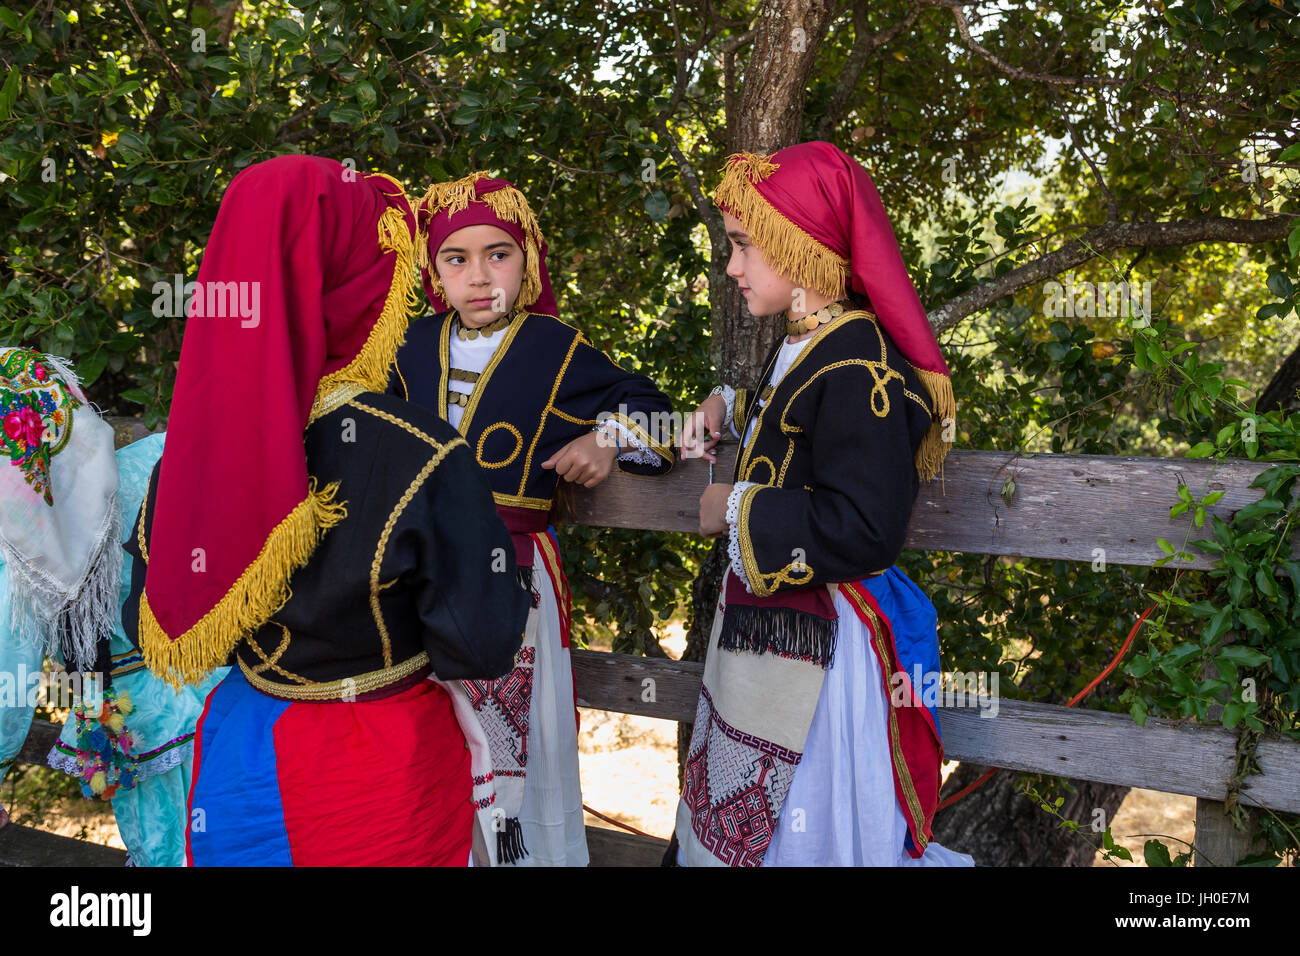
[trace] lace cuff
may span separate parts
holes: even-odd
[[[731,570],[741,581],[749,593],[753,593],[744,570],[739,544],[738,511],[743,493],[758,483],[741,481],[735,483],[727,501],[725,520],[729,527],[728,553]]]
[[[737,395],[735,389],[730,386],[723,384],[714,388],[710,395],[722,395],[726,404],[726,410],[723,424],[736,438],[740,437],[736,429],[734,419],[734,412]]]
[[[661,456],[652,451],[620,422],[612,418],[607,418],[599,421],[597,427],[602,428],[608,427],[617,431],[623,450],[617,460],[640,465],[658,466],[662,461]]]

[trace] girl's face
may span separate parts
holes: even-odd
[[[787,311],[792,307],[796,284],[773,269],[760,249],[752,243],[749,236],[738,219],[722,210],[723,220],[733,250],[726,269],[727,274],[736,280],[752,315],[771,315]]]
[[[450,306],[458,311],[462,323],[467,327],[479,327],[487,324],[512,310],[520,292],[526,265],[523,251],[508,232],[496,226],[480,224],[462,228],[450,234],[439,249],[435,258],[435,267]]]

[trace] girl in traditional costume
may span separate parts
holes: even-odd
[[[88,686],[70,713],[47,759],[50,766],[76,776],[85,796],[111,800],[119,833],[128,851],[128,866],[184,866],[185,836],[189,821],[187,810],[196,724],[208,693],[227,675],[228,667],[216,668],[204,681],[175,690],[150,672],[115,615],[105,658],[99,666],[108,672],[102,686]],[[117,450],[117,505],[124,543],[138,533],[135,523],[151,472],[163,452],[164,435],[152,435]],[[118,602],[125,601],[132,590],[130,563],[124,567]],[[83,674],[83,681],[96,679]]]
[[[27,348],[0,348],[0,435],[6,459],[0,463],[0,783],[15,761],[30,729],[45,657],[50,656],[73,672],[95,668],[100,642],[115,626],[122,559],[118,536],[121,523],[117,505],[118,476],[113,453],[113,431],[90,407],[73,371],[61,360]]]
[[[393,393],[435,412],[463,434],[489,480],[498,511],[511,532],[523,580],[533,593],[533,607],[516,667],[501,680],[466,683],[490,740],[496,786],[500,859],[526,865],[586,865],[588,861],[577,758],[577,726],[569,638],[571,603],[555,535],[548,522],[559,479],[592,487],[607,476],[615,459],[622,470],[639,475],[659,475],[672,468],[674,452],[661,437],[671,403],[646,377],[625,371],[558,317],[546,266],[547,246],[525,197],[508,182],[477,172],[459,181],[431,185],[418,204],[428,260],[425,285],[434,313],[412,323],[393,377]]]
[[[510,670],[523,630],[529,597],[516,583],[509,538],[466,441],[436,416],[382,394],[416,292],[415,221],[400,186],[386,176],[361,176],[330,159],[288,155],[238,173],[225,194],[197,279],[208,309],[191,304],[163,455],[130,538],[136,568],[123,619],[151,670],[178,687],[233,659],[232,671],[207,698],[195,744],[186,859],[193,865],[464,865],[470,861],[476,811],[491,812],[485,741],[454,680],[494,678]],[[213,289],[238,296],[241,309],[212,316]],[[492,845],[475,845],[475,861],[492,862]]]
[[[724,427],[743,441],[732,484],[712,484],[700,498],[701,533],[729,536],[730,566],[719,596],[677,816],[675,860],[686,865],[971,865],[972,859],[933,843],[931,825],[938,800],[942,751],[935,711],[910,683],[915,667],[937,676],[939,661],[935,607],[896,566],[920,480],[931,480],[947,452],[956,409],[949,374],[873,183],[861,165],[828,142],[809,142],[766,155],[743,153],[730,157],[715,196],[734,248],[728,268],[754,314],[788,313],[787,336],[772,348],[754,390],[719,386],[689,421],[683,451],[716,460],[712,450]]]

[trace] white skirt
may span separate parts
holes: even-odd
[[[538,550],[534,544],[533,582],[541,596],[540,605],[529,612],[539,616],[527,745],[528,761],[520,817],[527,854],[516,866],[586,866],[589,862],[582,805],[571,654],[562,643],[559,594]]]
[[[762,865],[772,866],[974,866],[973,858],[931,841],[920,858],[912,858],[904,847],[908,826],[897,801],[888,738],[888,702],[877,657],[870,647],[871,633],[839,591],[834,592],[834,606],[839,617],[835,653],[825,679],[805,745]]]

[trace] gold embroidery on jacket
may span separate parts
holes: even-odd
[[[481,433],[477,443],[476,454],[476,459],[481,466],[487,469],[496,469],[508,466],[516,459],[523,447],[523,437],[520,431],[512,424],[502,420],[490,426]],[[489,462],[483,458],[484,445],[489,435],[500,429],[507,429],[515,439],[516,443],[513,450],[505,459],[495,462]]]
[[[308,679],[287,671],[279,666],[278,662],[288,648],[291,640],[291,633],[287,627],[279,622],[271,622],[280,627],[283,633],[281,642],[268,658],[256,640],[250,637],[246,642],[263,662],[251,668],[252,673],[259,674],[268,669],[297,683],[305,685],[313,683]]]
[[[398,665],[328,682],[309,682],[302,686],[283,684],[268,680],[250,669],[240,657],[239,663],[245,677],[253,687],[271,696],[283,698],[305,700],[345,700],[380,689],[412,674],[430,662],[427,652],[421,650],[417,655]]]
[[[396,522],[422,485],[450,451],[459,446],[469,446],[462,435],[445,443],[439,442],[421,430],[399,418],[360,402],[352,401],[352,405],[400,427],[423,440],[433,448],[434,454],[415,477],[390,513],[379,538],[370,569],[370,607],[380,637],[385,667],[392,667],[392,655],[391,642],[383,616],[379,600],[379,574],[388,539]]]
[[[546,424],[548,414],[554,410],[554,403],[561,383],[578,345],[583,342],[582,336],[578,333],[572,341],[554,381],[548,401],[541,413],[537,429],[527,452],[523,468],[523,472],[518,489],[518,495],[522,496],[527,484],[533,456]]]

